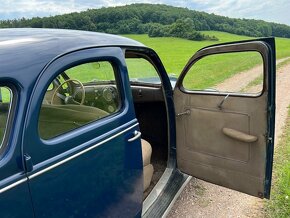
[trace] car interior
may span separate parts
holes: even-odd
[[[136,116],[139,122],[142,139],[150,143],[152,150],[151,162],[153,166],[153,175],[150,183],[144,182],[144,199],[148,196],[161,177],[167,166],[168,152],[168,132],[167,111],[163,91],[158,73],[153,64],[145,55],[134,52],[126,52],[126,61],[131,84],[131,88],[133,97]],[[144,180],[150,177],[144,169]],[[142,151],[144,154],[143,144],[142,142]],[[138,68],[134,65],[140,66]],[[145,78],[139,78],[143,76]]]
[[[99,62],[89,64],[94,66],[94,70],[102,72],[106,71],[107,75],[101,79],[97,78],[85,78],[79,73],[87,73],[79,71],[90,71],[89,66],[86,64],[74,67],[63,72],[56,78],[52,81],[45,94],[40,113],[39,124],[39,133],[42,139],[49,139],[70,131],[88,123],[110,115],[118,111],[121,106],[116,81],[114,78],[114,69],[109,63]],[[150,193],[161,177],[167,166],[168,150],[167,114],[163,92],[159,76],[154,67],[146,57],[137,53],[131,52],[126,53],[126,58],[134,103],[136,116],[138,120],[141,133],[141,138],[143,165],[144,187],[144,191],[143,200]],[[150,68],[151,73],[146,74],[146,68]],[[109,68],[111,75],[107,74]],[[145,76],[143,79],[137,76]]]

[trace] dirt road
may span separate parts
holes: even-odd
[[[213,217],[217,218],[234,217],[263,217],[263,200],[241,193],[208,183],[198,179],[193,178],[187,185],[175,203],[171,211],[168,215],[167,218],[184,217],[204,217],[209,218]],[[287,108],[290,103],[290,96],[289,92],[290,88],[290,63],[277,70],[276,91],[276,128],[275,147],[277,144],[278,140],[286,121],[287,115]],[[246,87],[250,82],[258,77],[260,72],[259,67],[255,67],[255,68],[237,75],[225,81],[216,87],[223,87],[223,89],[234,90],[238,91]],[[277,61],[277,63],[285,60],[285,59]],[[249,87],[253,90],[257,87]],[[235,84],[236,80],[240,84]],[[246,81],[242,83],[239,81]],[[243,78],[247,80],[241,80]]]

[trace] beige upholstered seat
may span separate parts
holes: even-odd
[[[39,120],[39,130],[40,136],[44,139],[50,139],[61,134],[68,132],[72,130],[88,123],[109,115],[108,113],[100,109],[83,105],[52,105],[42,104]]]
[[[149,186],[151,182],[153,174],[154,168],[153,170],[153,166],[151,163],[152,148],[150,144],[150,143],[143,139],[141,139],[142,150],[143,166],[143,186],[143,191],[145,191]]]

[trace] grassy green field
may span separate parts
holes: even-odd
[[[189,40],[170,37],[161,37],[151,38],[147,35],[124,35],[124,36],[138,41],[155,50],[161,59],[168,73],[173,73],[179,75],[185,65],[193,54],[201,48],[209,45],[218,43],[218,42],[208,41],[191,41]],[[207,34],[211,33],[211,35],[216,35],[220,40],[219,42],[223,42],[247,39],[247,37],[234,35],[225,33],[220,36],[216,34],[218,32],[204,32]]]
[[[148,35],[123,35],[126,37],[134,39],[141,42],[147,46],[153,48],[158,54],[163,62],[168,73],[173,73],[179,75],[185,65],[191,56],[197,51],[203,47],[214,44],[235,41],[251,39],[251,37],[241,36],[222,32],[212,31],[204,31],[202,32],[208,35],[214,35],[219,38],[219,42],[213,41],[193,41],[182,39],[169,37],[165,37],[159,38],[160,37],[152,38],[148,37]],[[290,39],[276,38],[277,59],[290,56]]]
[[[241,40],[254,39],[249,37],[214,31],[202,31],[206,34],[212,36],[214,35],[219,38],[219,42],[213,41],[192,41],[183,39],[168,37],[161,37],[151,38],[147,35],[124,35],[124,36],[141,42],[147,46],[154,49],[160,57],[168,73],[178,76],[185,65],[195,52],[206,46],[214,44]],[[206,57],[203,61],[197,62],[190,73],[186,76],[184,85],[189,89],[200,89],[211,88],[237,73],[250,69],[257,65],[261,65],[262,61],[261,56],[255,54],[251,54],[243,52],[243,53],[215,55],[211,58]],[[286,57],[290,57],[290,39],[276,38],[276,45],[277,59]],[[231,90],[223,90],[227,92]]]
[[[270,217],[272,218],[279,217],[283,218],[290,217],[290,108],[289,108],[287,121],[284,132],[280,141],[279,145],[275,151],[274,158],[273,179],[272,186],[271,197],[270,201],[266,201],[265,205],[266,207],[266,217]]]

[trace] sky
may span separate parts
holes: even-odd
[[[83,11],[89,9],[123,5],[135,3],[143,3],[164,4],[188,8],[193,10],[202,11],[235,18],[257,19],[279,23],[290,25],[290,0],[126,0],[66,0],[62,1],[58,0],[0,0],[0,20],[9,19],[16,19],[24,17],[29,18],[37,16],[41,17],[67,13]]]

